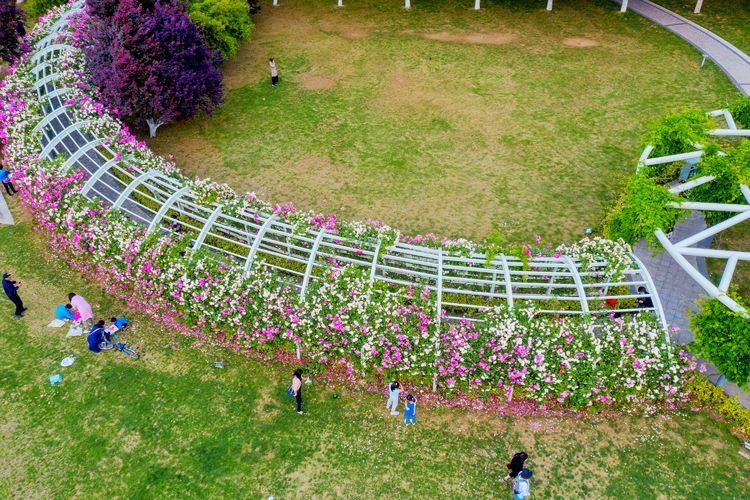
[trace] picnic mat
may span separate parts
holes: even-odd
[[[83,328],[79,326],[71,325],[66,335],[66,338],[69,337],[81,336],[83,333]]]
[[[66,323],[64,320],[54,319],[47,326],[51,328],[59,328],[65,325]]]

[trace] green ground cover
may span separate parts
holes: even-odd
[[[705,0],[700,14],[693,13],[696,4],[695,0],[658,0],[657,3],[691,20],[717,34],[745,52],[750,54],[750,29],[748,29],[748,19],[750,19],[750,3],[744,1],[730,0]]]
[[[319,379],[306,391],[307,415],[298,416],[284,393],[290,369],[258,362],[180,337],[171,337],[150,320],[134,315],[129,340],[143,357],[134,363],[118,353],[90,354],[81,338],[65,339],[63,331],[46,328],[54,307],[72,289],[89,298],[98,317],[126,311],[125,306],[50,256],[45,243],[24,220],[19,226],[0,228],[0,267],[23,281],[22,296],[30,308],[25,319],[12,319],[10,302],[3,300],[0,330],[0,497],[237,497],[386,496],[440,496],[489,498],[504,494],[496,479],[510,452],[524,447],[532,456],[530,464],[536,472],[532,493],[542,498],[599,497],[741,497],[750,495],[750,462],[736,454],[741,443],[724,426],[703,413],[680,416],[592,418],[577,421],[535,417],[510,419],[454,410],[418,408],[418,426],[407,428],[385,413],[384,399],[324,385]],[[72,353],[79,357],[71,368],[59,368],[59,360]],[[47,378],[57,371],[65,377],[61,385],[50,386]],[[216,358],[226,361],[225,371],[210,367]],[[334,389],[343,395],[338,400],[330,398]]]
[[[276,8],[264,1],[252,41],[241,46],[238,56],[225,64],[226,102],[215,114],[163,127],[150,145],[161,154],[173,153],[184,172],[227,182],[239,191],[253,190],[270,201],[293,201],[301,208],[332,212],[350,219],[378,218],[407,232],[483,238],[499,227],[506,241],[529,241],[537,232],[547,241],[574,240],[584,227],[597,225],[632,173],[640,150],[640,139],[650,120],[687,107],[713,108],[738,95],[731,83],[713,65],[699,71],[700,56],[680,39],[633,13],[622,16],[610,1],[559,2],[552,13],[545,12],[543,2],[489,1],[476,13],[468,2],[418,1],[408,13],[396,2],[357,1],[336,10],[334,2],[289,0]],[[283,84],[277,89],[269,85],[267,57],[276,57]]]

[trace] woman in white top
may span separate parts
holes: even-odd
[[[279,78],[274,58],[270,58],[269,60],[269,64],[271,77],[271,81],[273,86],[278,86],[279,82]]]
[[[297,369],[294,373],[292,378],[291,387],[294,393],[296,404],[298,414],[303,414],[302,407],[302,403],[303,403],[301,390],[302,384],[302,375],[303,371],[301,369]]]

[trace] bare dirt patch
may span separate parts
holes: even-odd
[[[364,31],[356,29],[351,29],[353,30],[348,30],[342,33],[342,37],[349,39],[361,39],[366,37],[367,33]]]
[[[512,42],[517,38],[515,34],[509,33],[489,33],[467,34],[459,34],[447,32],[439,32],[435,33],[429,33],[422,35],[427,39],[439,41],[472,44],[495,45],[504,45]]]
[[[563,40],[563,43],[565,46],[577,48],[587,48],[596,47],[600,45],[598,41],[587,38],[579,37],[570,37]]]
[[[333,79],[312,73],[300,74],[297,78],[301,87],[306,90],[315,91],[327,90],[335,87],[337,83]]]

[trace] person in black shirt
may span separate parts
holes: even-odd
[[[11,275],[8,273],[3,273],[3,289],[6,295],[16,306],[15,313],[15,317],[22,317],[24,312],[27,308],[23,304],[22,300],[18,294],[18,290],[21,283],[11,280]]]
[[[653,302],[650,296],[643,296],[636,299],[636,303],[639,308],[654,308]],[[638,295],[646,295],[647,291],[645,287],[641,286],[638,289]]]

